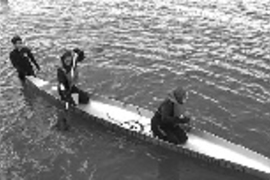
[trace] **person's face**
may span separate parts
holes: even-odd
[[[16,44],[15,42],[14,46],[16,49],[20,49],[24,46],[23,45],[22,41],[16,41]]]
[[[66,65],[70,66],[72,62],[72,58],[73,57],[70,56],[66,57],[64,61]]]

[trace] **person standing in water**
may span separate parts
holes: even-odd
[[[155,136],[163,140],[168,141],[175,144],[184,144],[188,139],[188,137],[185,131],[181,126],[181,124],[187,124],[190,122],[190,118],[186,113],[184,108],[184,104],[187,99],[187,93],[182,87],[178,87],[168,95],[168,96],[161,104],[151,120],[151,128],[154,136]]]
[[[65,112],[61,113],[59,117],[57,122],[56,127],[63,130],[67,130],[69,126],[68,125],[66,115],[70,105],[74,106],[78,103],[83,104],[87,104],[89,100],[88,94],[80,90],[77,86],[79,75],[77,67],[78,63],[83,61],[85,57],[83,51],[77,48],[76,49],[67,51],[60,57],[62,66],[57,69],[58,88],[58,92],[60,96],[60,99],[65,102]]]
[[[31,51],[28,47],[24,46],[22,40],[20,36],[15,36],[11,39],[12,45],[13,43],[14,48],[12,52],[10,52],[10,59],[13,66],[16,70],[17,70],[19,79],[23,82],[25,81],[25,77],[28,76],[36,76],[31,63],[33,63],[39,71],[40,69],[40,67],[36,61]]]

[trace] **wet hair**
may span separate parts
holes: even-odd
[[[66,50],[60,58],[63,66],[68,72],[70,70],[72,65],[68,65],[65,63],[65,59],[68,57],[72,57],[72,51],[68,50],[67,51]]]
[[[19,36],[17,35],[15,36],[11,39],[11,41],[14,45],[15,44],[19,41],[22,41],[22,38]]]
[[[65,51],[61,57],[60,57],[62,62],[64,62],[64,60],[68,57],[72,57],[72,51],[66,50],[68,51]]]

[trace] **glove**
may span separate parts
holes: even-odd
[[[189,124],[183,124],[179,126],[184,130],[184,131],[189,132],[192,130],[192,126]]]
[[[190,117],[184,116],[183,120],[185,124],[186,123],[189,123],[191,119]]]
[[[183,117],[179,118],[181,117],[176,117],[176,120],[175,120],[177,124],[185,124],[190,122],[190,118],[185,116]]]

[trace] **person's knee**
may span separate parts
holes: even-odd
[[[87,104],[88,103],[90,98],[89,98],[88,94],[84,92],[80,92],[79,95],[79,103],[82,104]]]
[[[180,144],[184,144],[188,139],[188,137],[186,133],[184,132],[180,132],[182,133],[179,133],[177,137],[179,145]]]
[[[169,135],[168,136],[168,141],[175,144],[179,144],[182,142],[177,138],[178,137],[172,134],[171,134]]]
[[[188,140],[188,136],[187,135],[182,129],[178,128],[174,129],[173,129],[170,134],[169,137],[171,141],[172,142],[176,144],[183,144]]]
[[[179,142],[179,144],[183,144],[187,142],[188,138],[186,135],[181,136],[183,137],[178,138]]]
[[[160,138],[158,139],[167,140],[166,136],[162,133],[156,124],[151,124],[151,129],[153,133],[154,136]]]
[[[63,91],[61,91],[58,87],[58,93],[60,97],[61,102],[62,101],[66,101],[66,97]]]

